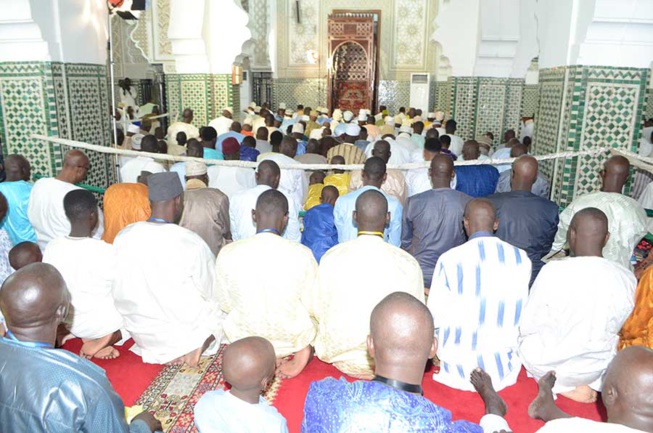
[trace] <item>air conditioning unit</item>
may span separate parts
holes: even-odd
[[[425,118],[425,114],[429,112],[430,80],[430,75],[427,73],[411,73],[410,92],[410,107],[421,109],[423,113],[422,117]]]

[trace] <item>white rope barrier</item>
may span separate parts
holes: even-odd
[[[256,168],[259,164],[255,162],[233,160],[229,161],[152,153],[122,149],[97,145],[55,137],[50,137],[32,133],[31,137],[37,139],[70,147],[78,148],[106,154],[132,156],[147,156],[159,160],[178,162],[179,161],[198,161],[213,165],[248,168]],[[278,165],[282,169],[311,170],[329,170],[333,169],[348,170],[362,170],[363,164],[340,165],[326,164],[282,164]],[[562,152],[551,154],[533,156],[539,161],[567,158],[599,154],[618,150],[609,148],[596,148],[591,150],[572,152]],[[504,159],[498,159],[463,161],[457,161],[453,164],[457,166],[511,164],[516,158],[508,158]],[[398,165],[388,165],[388,169],[405,170],[430,167],[430,162],[425,161]],[[644,159],[638,155],[631,154],[639,159]],[[644,158],[650,160],[653,164],[653,158]]]

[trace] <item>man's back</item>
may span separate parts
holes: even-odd
[[[547,199],[549,198],[550,190],[550,184],[548,180],[542,173],[538,173],[538,175],[531,189],[531,192],[536,195]],[[495,192],[498,193],[510,192],[512,190],[511,185],[511,177],[512,173],[511,169],[500,173]]]
[[[637,244],[647,233],[647,220],[646,213],[640,205],[633,199],[622,194],[603,192],[599,191],[578,197],[561,213],[557,232],[551,251],[557,251],[563,248],[566,243],[569,226],[572,218],[579,210],[589,207],[595,207],[602,211],[608,217],[608,229],[610,236],[603,250],[603,257],[612,260],[628,269],[631,268],[630,260],[634,249]]]
[[[364,375],[373,373],[365,346],[365,342],[369,332],[370,316],[373,309],[385,296],[396,291],[402,291],[410,294],[423,301],[424,293],[422,272],[416,260],[403,250],[382,241],[380,237],[372,235],[363,235],[352,241],[339,244],[327,252],[322,258],[318,272],[316,301],[313,305],[313,315],[318,322],[318,336],[315,343],[316,355],[326,362],[335,363],[336,367],[349,374]],[[375,269],[384,271],[376,273]]]
[[[230,244],[223,248],[217,259],[215,270],[216,279],[215,288],[222,309],[227,315],[224,324],[225,335],[232,342],[248,336],[261,336],[271,341],[274,346],[277,357],[285,356],[302,349],[311,343],[315,335],[315,330],[304,302],[310,302],[317,270],[317,264],[310,250],[297,242],[287,240],[270,233],[260,233],[246,239]]]
[[[142,171],[147,171],[151,173],[160,173],[166,171],[162,164],[155,162],[152,158],[140,156],[130,160],[120,169],[121,181],[123,183],[136,183]]]
[[[461,192],[447,188],[439,188],[430,190],[409,198],[403,211],[402,247],[417,259],[422,269],[425,287],[430,287],[434,269],[440,255],[451,249],[464,243],[466,239],[463,227],[463,216],[466,204],[471,200],[469,196]]]
[[[304,219],[304,229],[302,233],[301,243],[311,249],[317,262],[319,263],[323,255],[332,247],[338,243],[338,239],[337,230],[334,223],[333,216],[334,207],[329,203],[322,203],[312,208],[306,212]]]
[[[301,429],[302,433],[319,433],[326,432],[335,433],[358,432],[417,433],[479,433],[483,431],[479,426],[466,421],[453,421],[449,411],[438,406],[421,396],[401,391],[379,382],[358,381],[351,383],[346,382],[344,378],[339,380],[328,378],[321,381],[312,383],[306,398],[304,409],[304,418]]]
[[[186,191],[184,195],[184,210],[179,225],[192,231],[200,236],[207,244],[214,255],[217,255],[222,247],[231,239],[229,216],[229,204],[227,196],[219,190],[214,188],[200,188]]]
[[[236,193],[256,186],[255,173],[253,169],[239,167],[219,166],[211,166],[207,168],[207,173],[209,177],[209,187],[218,189],[230,198]]]
[[[66,194],[71,191],[80,188],[72,184],[61,181],[55,178],[44,178],[37,181],[32,189],[28,211],[29,220],[33,227],[37,237],[37,241],[42,251],[51,240],[55,238],[68,235],[71,228],[70,223],[64,212],[63,204],[63,200]]]
[[[532,263],[532,274],[530,283],[531,285],[544,264],[541,259],[549,253],[556,233],[559,219],[558,214],[558,206],[552,202],[527,191],[512,191],[507,193],[495,194],[488,197],[493,203],[496,209],[499,224],[496,234],[500,239],[526,251]]]
[[[17,181],[7,181],[0,183],[0,192],[6,197],[8,204],[8,210],[7,215],[0,227],[5,229],[9,235],[11,240],[14,245],[25,241],[36,242],[36,235],[32,226],[29,221],[27,213],[32,188],[32,184],[22,180]]]
[[[531,264],[525,252],[486,232],[477,232],[464,244],[441,255],[434,272],[428,303],[435,321],[436,334],[439,342],[438,355],[442,362],[442,370],[433,376],[434,380],[454,388],[474,391],[468,377],[475,368],[480,367],[492,377],[494,387],[498,390],[515,383],[521,366],[516,356],[518,326],[522,309],[528,297],[528,284],[531,273]]]
[[[495,167],[487,164],[480,165],[456,166],[456,190],[461,191],[475,198],[481,197],[485,197],[494,193],[499,177],[499,173]]]
[[[5,338],[0,340],[0,369],[3,373],[0,383],[0,424],[4,432],[28,432],[32,433],[61,432],[128,432],[129,428],[124,420],[124,406],[106,378],[103,370],[90,362],[64,350],[39,348],[17,343]]]
[[[620,329],[633,308],[636,282],[634,275],[628,269],[601,257],[572,257],[552,261],[543,267],[531,290],[528,301],[524,309],[520,326],[519,352],[526,369],[537,378],[552,370],[556,370],[556,385],[553,392],[566,392],[580,385],[588,385],[595,381],[601,382],[601,376],[616,353]],[[594,389],[600,390],[600,385]]]
[[[365,162],[366,157],[364,152],[354,145],[350,143],[342,143],[330,149],[327,153],[327,158],[330,162],[333,157],[338,155],[343,157],[345,160],[345,164],[361,164]]]
[[[289,197],[293,199],[296,204],[300,206],[304,201],[308,188],[308,180],[304,174],[303,170],[297,169],[281,169],[281,174],[278,189],[283,192]],[[296,161],[281,153],[271,152],[265,155],[261,154],[258,159],[258,163],[264,160],[271,160],[280,165],[289,165],[300,164]]]
[[[174,224],[140,222],[123,229],[114,242],[117,258],[117,266],[114,292],[115,304],[125,321],[125,326],[141,349],[145,362],[165,363],[202,346],[206,339],[217,327],[221,328],[221,315],[213,291],[214,257],[206,243],[197,234]]]

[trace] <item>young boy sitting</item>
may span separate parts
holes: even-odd
[[[324,185],[331,185],[337,188],[340,196],[347,194],[349,191],[350,177],[351,177],[350,173],[343,170],[338,170],[334,169],[331,175],[327,176],[324,180]],[[330,164],[339,165],[344,165],[345,161],[344,157],[339,155],[335,155],[331,160]]]
[[[8,256],[11,267],[16,271],[30,264],[42,262],[42,253],[39,247],[36,243],[26,241],[18,244],[11,249]]]
[[[324,181],[326,174],[322,171],[314,171],[310,176],[309,181],[309,185],[307,197],[306,201],[303,208],[307,211],[316,206],[320,204],[320,198],[322,190],[324,186]]]
[[[288,433],[286,421],[281,414],[262,397],[261,393],[273,379],[276,367],[276,357],[272,344],[262,337],[247,337],[230,344],[224,351],[222,365],[225,381],[231,385],[231,389],[227,391],[223,390],[209,391],[202,396],[195,406],[194,413],[196,426],[201,433],[233,432]]]
[[[338,243],[338,234],[334,222],[333,212],[335,203],[339,196],[337,188],[328,184],[322,189],[320,199],[321,204],[314,207],[305,214],[304,221],[304,231],[302,232],[301,243],[311,249],[316,260],[319,263],[322,256],[332,247]]]

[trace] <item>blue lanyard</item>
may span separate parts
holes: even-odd
[[[278,235],[280,235],[280,233],[277,229],[271,228],[266,228],[257,231],[256,234],[263,233],[272,233]]]
[[[24,346],[35,348],[54,348],[51,344],[43,342],[30,342],[22,341],[18,340],[12,332],[8,329],[6,329],[6,337],[7,337],[14,342]]]
[[[170,222],[166,220],[161,218],[151,217],[146,221],[150,222],[154,222],[170,224]]]

